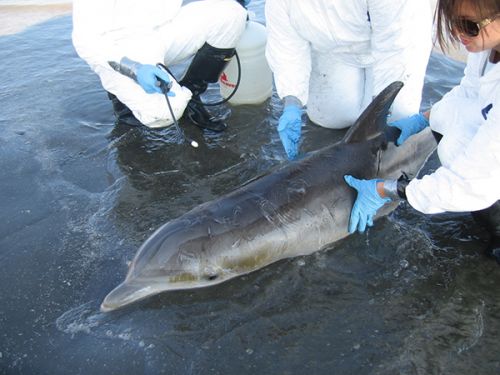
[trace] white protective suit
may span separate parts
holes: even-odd
[[[491,50],[485,52],[469,54],[465,75],[460,84],[448,93],[431,108],[430,127],[443,136],[438,147],[438,153],[442,166],[433,173],[422,178],[412,180],[407,187],[406,192],[409,203],[416,209],[424,213],[457,212],[475,211],[487,208],[500,199],[500,63],[495,64],[485,75],[484,70]]]
[[[306,106],[309,118],[318,125],[331,128],[343,128],[352,124],[374,96],[395,80],[404,81],[405,86],[394,102],[391,121],[414,114],[419,111],[425,72],[432,45],[432,20],[429,1],[417,0],[267,0],[265,8],[268,34],[266,56],[273,72],[278,94],[281,98],[291,95],[296,97]]]
[[[216,48],[234,48],[245,28],[246,10],[234,0],[206,0],[192,3],[182,6],[182,0],[73,0],[73,43],[77,52],[99,76],[104,89],[113,94],[130,109],[138,120],[151,127],[159,127],[169,125],[172,121],[165,98],[162,94],[148,94],[133,80],[116,72],[109,66],[108,61],[120,61],[123,56],[143,64],[156,64],[161,62],[168,66],[194,55],[205,42]],[[186,106],[191,97],[191,92],[175,83],[172,89],[176,95],[170,98],[176,118],[181,117]]]

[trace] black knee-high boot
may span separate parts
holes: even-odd
[[[494,257],[500,265],[500,200],[488,208],[478,211],[472,212],[473,217],[476,221],[487,229],[491,236],[491,238],[487,249],[486,250],[487,255]]]
[[[224,69],[234,55],[235,48],[225,49],[215,48],[206,43],[197,51],[185,75],[179,84],[188,88],[193,94],[192,99],[188,104],[185,114],[197,126],[215,131],[224,131],[228,126],[220,119],[216,118],[208,112],[200,100],[200,95],[207,90],[208,83],[216,83]]]

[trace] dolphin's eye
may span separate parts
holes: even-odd
[[[218,278],[218,275],[216,274],[209,274],[205,275],[205,278],[210,281],[212,281]]]

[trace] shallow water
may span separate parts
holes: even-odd
[[[364,235],[354,235],[310,256],[286,260],[212,288],[164,293],[110,314],[99,313],[99,305],[105,295],[124,278],[127,266],[140,244],[161,224],[199,204],[227,192],[286,161],[275,129],[280,107],[276,95],[263,105],[222,108],[221,113],[231,112],[229,131],[218,135],[206,134],[183,122],[186,132],[201,144],[198,150],[179,143],[173,130],[114,127],[111,107],[96,77],[76,55],[70,41],[71,18],[66,16],[35,26],[15,35],[0,37],[0,60],[2,64],[0,103],[0,189],[2,196],[0,215],[0,286],[0,373],[5,374],[283,374],[496,374],[500,372],[499,342],[500,320],[500,268],[482,255],[487,235],[465,214],[424,216],[404,204]],[[427,108],[459,81],[464,65],[434,54],[428,71],[423,108]],[[325,130],[309,124],[304,130],[303,153],[338,140],[343,132]],[[262,20],[262,1],[254,1],[251,6]],[[431,171],[439,165],[433,156],[424,170]]]

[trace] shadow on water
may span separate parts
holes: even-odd
[[[314,255],[281,261],[264,269],[211,288],[164,293],[110,314],[99,313],[98,307],[103,297],[125,276],[127,264],[141,243],[161,224],[199,204],[223,194],[286,162],[275,129],[280,108],[276,95],[260,106],[222,107],[223,113],[230,114],[228,131],[214,136],[182,122],[185,132],[200,143],[198,150],[180,143],[172,129],[155,130],[114,126],[110,105],[95,76],[70,47],[70,17],[63,17],[31,28],[22,33],[0,38],[0,55],[5,70],[1,77],[0,189],[2,193],[0,240],[0,285],[0,374],[245,374],[256,373],[297,374],[491,374],[500,372],[497,333],[500,328],[498,284],[500,280],[499,268],[481,255],[485,235],[466,214],[423,216],[404,205],[364,235],[354,235]],[[424,95],[425,108],[458,82],[464,66],[436,55],[431,59]],[[342,134],[308,124],[304,129],[303,152],[314,150],[342,138]],[[439,166],[434,156],[425,168],[430,171]]]

